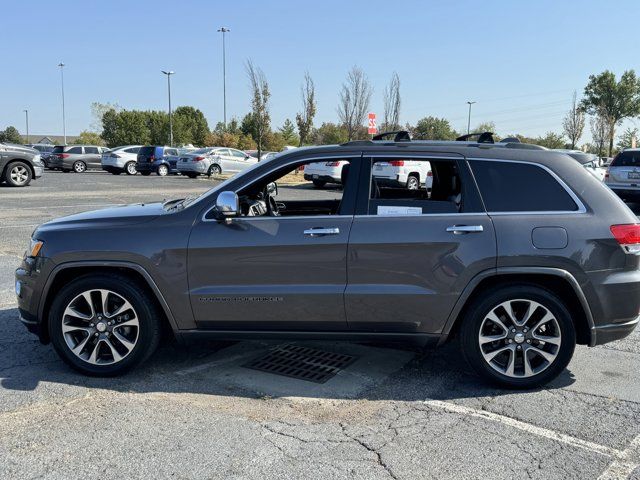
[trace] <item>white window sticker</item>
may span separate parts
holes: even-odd
[[[389,206],[377,206],[377,215],[392,215],[396,216],[407,215],[407,216],[420,215],[422,214],[422,208],[420,207]]]

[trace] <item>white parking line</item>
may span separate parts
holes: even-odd
[[[622,453],[622,458],[615,459],[603,473],[598,478],[598,480],[604,480],[625,479],[629,478],[631,474],[640,464],[640,435],[638,435]]]
[[[0,228],[15,228],[34,227],[35,227],[41,224],[40,223],[36,223],[38,224],[31,224],[13,225],[0,225]]]

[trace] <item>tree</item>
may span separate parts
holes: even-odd
[[[400,90],[400,82],[399,75],[395,72],[394,72],[389,83],[385,88],[384,93],[384,107],[383,122],[381,127],[382,131],[394,131],[400,129],[399,119],[401,103]]]
[[[173,113],[173,120],[174,142],[179,145],[183,145],[192,144],[198,146],[204,146],[206,142],[206,138],[209,131],[208,123],[202,112],[198,109],[188,106],[182,106],[177,108]]]
[[[270,128],[270,117],[268,109],[268,103],[270,96],[270,90],[264,74],[260,68],[255,66],[251,60],[248,60],[246,64],[246,71],[249,78],[252,96],[251,104],[252,108],[252,114],[255,131],[255,136],[253,137],[257,144],[258,154],[259,158],[263,149],[264,137]]]
[[[574,90],[571,109],[567,113],[563,121],[563,131],[565,136],[569,138],[570,142],[570,148],[574,150],[583,132],[585,124],[585,114],[583,109],[578,106],[577,101],[577,95]]]
[[[302,112],[296,113],[296,123],[298,127],[299,137],[299,146],[302,146],[307,140],[312,131],[314,118],[316,113],[315,86],[309,72],[306,72],[304,78],[303,85],[301,86],[302,108]]]
[[[314,143],[319,145],[334,144],[340,144],[346,142],[348,139],[348,133],[344,125],[338,125],[328,122],[322,124],[319,128],[314,131]]]
[[[536,138],[534,141],[534,143],[545,147],[551,149],[560,149],[566,146],[564,137],[560,134],[552,132],[547,132],[544,136]]]
[[[438,118],[430,116],[420,119],[412,130],[413,135],[416,139],[427,140],[453,140],[457,137],[457,133],[450,126],[449,121],[443,118]]]
[[[607,70],[598,75],[590,75],[589,81],[584,90],[584,97],[580,105],[590,114],[596,115],[602,120],[606,120],[608,129],[609,155],[612,156],[615,131],[615,127],[621,123],[624,119],[640,115],[640,81],[633,70],[625,71],[618,82],[614,73]]]
[[[590,119],[590,126],[593,143],[594,143],[597,150],[598,156],[602,157],[603,155],[604,146],[606,142],[609,129],[610,122],[605,116],[601,115],[596,115]]]
[[[627,148],[633,148],[637,147],[638,141],[638,129],[628,127],[620,136],[616,147],[620,150]]]
[[[81,145],[85,144],[102,146],[106,144],[100,135],[100,134],[93,132],[84,130],[79,135],[72,143]]]
[[[151,134],[149,126],[149,112],[135,111],[129,111],[125,110],[118,112],[112,109],[104,113],[102,120],[102,131],[101,136],[107,146],[112,147],[123,145],[147,144],[151,142]]]
[[[109,103],[111,102],[104,103],[96,102],[92,102],[90,107],[93,120],[90,126],[90,131],[94,132],[98,132],[102,130],[103,126],[102,119],[103,121],[104,114],[110,110],[117,112],[121,111],[123,109],[116,103]]]
[[[339,119],[346,129],[348,136],[347,141],[353,140],[358,132],[358,128],[364,124],[369,109],[372,93],[372,89],[364,72],[359,68],[354,66],[348,74],[346,82],[342,85],[338,110]]]
[[[18,144],[22,144],[23,140],[19,132],[16,128],[12,126],[8,126],[4,131],[0,131],[0,142]]]
[[[295,127],[292,121],[288,119],[286,119],[282,127],[278,129],[284,140],[286,145],[290,145],[299,144],[299,139],[295,132]]]

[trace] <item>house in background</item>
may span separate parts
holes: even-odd
[[[44,136],[36,135],[30,135],[31,144],[59,145],[64,145],[64,136],[50,135]],[[78,137],[78,136],[67,135],[67,144],[72,144]]]

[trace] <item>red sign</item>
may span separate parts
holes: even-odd
[[[377,133],[376,114],[374,113],[369,113],[368,116],[368,134],[369,134],[373,135]]]

